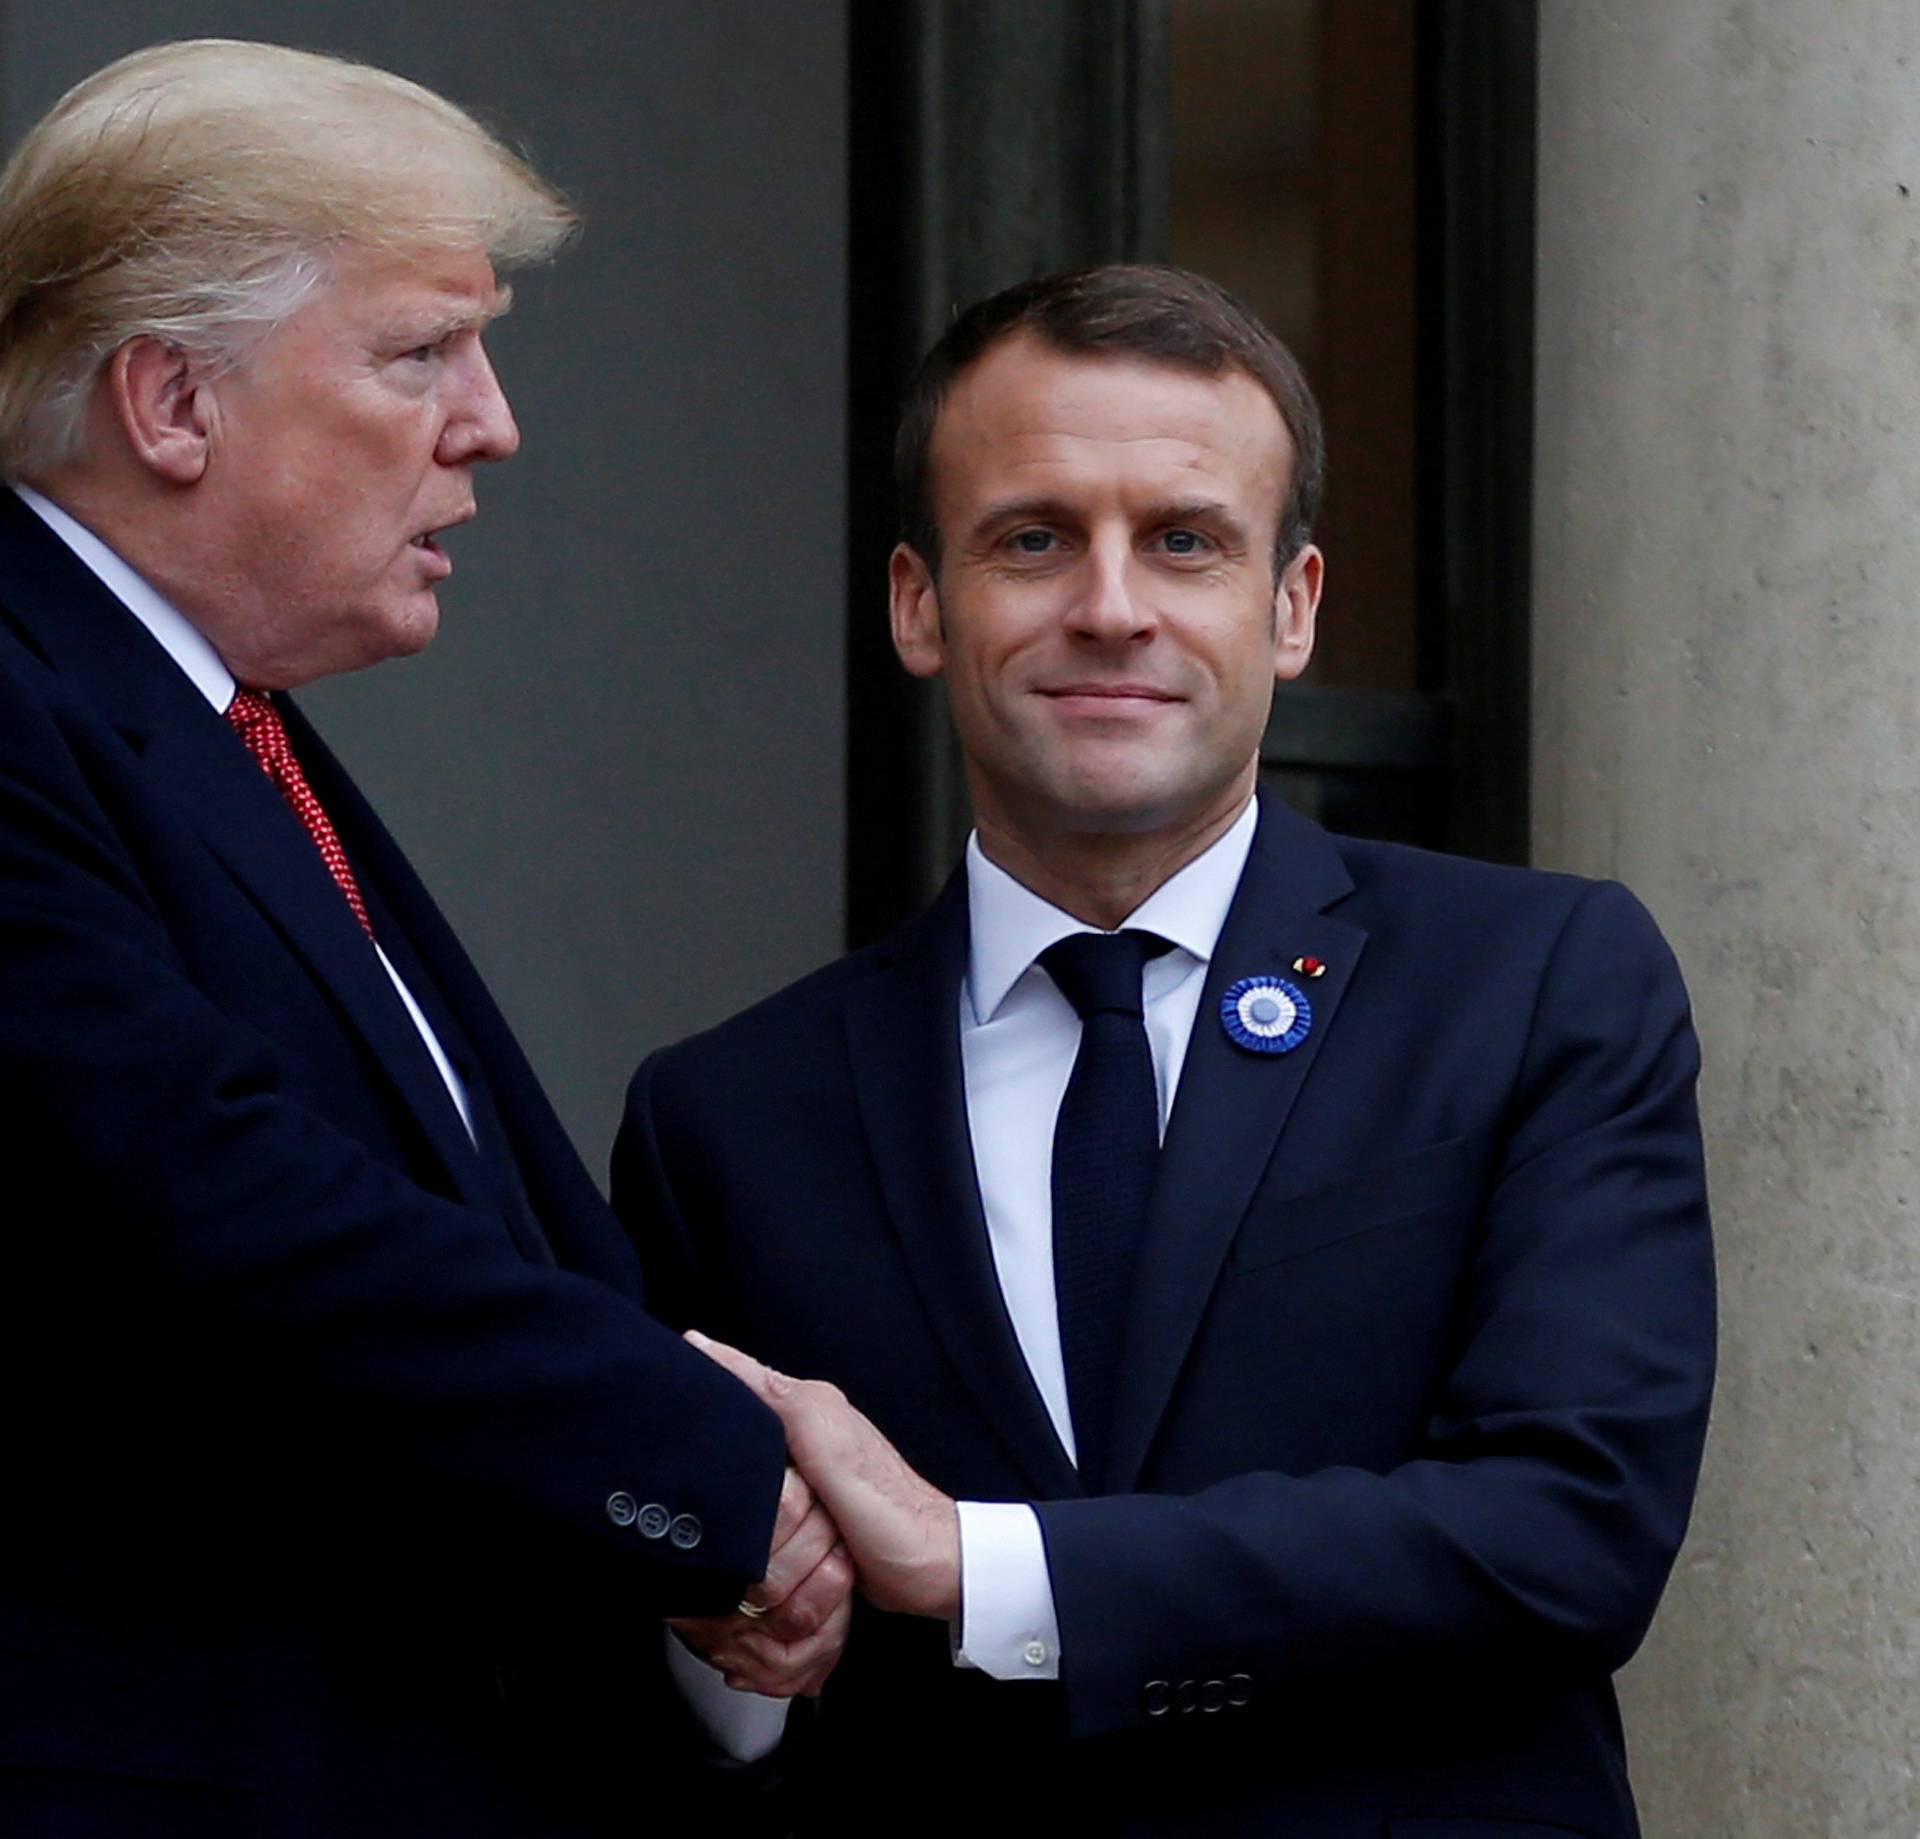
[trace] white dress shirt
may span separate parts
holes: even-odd
[[[215,709],[224,716],[239,686],[204,634],[104,542],[55,503],[26,485],[15,485],[17,495],[136,618]],[[373,949],[426,1047],[471,1138],[475,1132],[464,1086],[419,1005],[376,940]]]
[[[960,997],[960,1042],[975,1169],[997,1276],[1019,1344],[1064,1450],[1075,1455],[1052,1271],[1051,1173],[1054,1124],[1078,1051],[1082,1023],[1037,959],[1048,947],[1071,934],[1095,930],[1044,900],[986,858],[976,835],[967,846],[970,958]],[[1168,880],[1122,923],[1167,939],[1174,948],[1145,963],[1143,1007],[1164,1135],[1212,955],[1247,859],[1258,818],[1253,800],[1214,844]],[[956,1640],[958,1660],[1005,1679],[1058,1677],[1060,1640],[1038,1517],[1025,1505],[960,1502],[963,1621]]]
[[[996,1275],[1023,1354],[1064,1450],[1075,1455],[1052,1271],[1052,1142],[1056,1117],[1079,1047],[1082,1023],[1037,959],[1048,947],[1071,934],[1095,930],[1034,893],[986,857],[975,834],[966,849],[971,949],[958,1003],[965,1096],[976,1173]],[[962,1624],[955,1632],[955,1661],[1003,1679],[1055,1679],[1059,1670],[1058,1622],[1039,1520],[1025,1503],[959,1502]],[[1212,956],[1247,860],[1257,822],[1257,803],[1251,799],[1225,833],[1157,890],[1122,923],[1168,940],[1172,949],[1145,963],[1143,1007],[1164,1136]],[[670,1667],[703,1725],[736,1759],[752,1760],[778,1743],[787,1703],[727,1690],[717,1673],[670,1639]]]

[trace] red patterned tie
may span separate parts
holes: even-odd
[[[295,758],[279,712],[265,695],[240,688],[226,711],[226,718],[276,785],[311,837],[362,928],[372,937],[373,931],[363,899],[344,848]]]

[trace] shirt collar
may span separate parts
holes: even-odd
[[[21,483],[13,486],[18,496],[132,614],[133,614],[219,713],[225,711],[235,694],[237,683],[203,633],[94,533],[38,491]]]
[[[1046,948],[1073,933],[1097,930],[1043,899],[986,857],[974,832],[966,851],[970,928],[967,986],[973,1015],[981,1022],[990,1021],[1013,987]],[[1232,825],[1203,852],[1166,881],[1122,923],[1126,926],[1152,931],[1203,964],[1210,961],[1250,851],[1258,819],[1258,801],[1252,797]]]

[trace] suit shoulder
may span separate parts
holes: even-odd
[[[1493,862],[1377,840],[1338,836],[1332,838],[1353,879],[1355,899],[1390,904],[1417,898],[1426,910],[1443,915],[1511,916],[1541,921],[1564,920],[1580,907],[1645,912],[1637,898],[1620,883],[1567,872]]]
[[[1367,925],[1381,945],[1392,939],[1436,976],[1450,975],[1462,965],[1504,959],[1548,976],[1550,966],[1579,967],[1618,979],[1622,988],[1645,989],[1651,983],[1683,988],[1674,952],[1644,904],[1622,883],[1564,872],[1493,863],[1373,840],[1335,838],[1355,887],[1341,911]]]

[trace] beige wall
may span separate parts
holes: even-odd
[[[1900,0],[1543,0],[1542,25],[1535,706],[1536,859],[1629,881],[1664,922],[1690,975],[1707,1058],[1704,1098],[1722,1262],[1723,1372],[1701,1504],[1660,1624],[1626,1681],[1627,1719],[1650,1839],[1913,1839],[1920,1830],[1920,703],[1920,5]]]

